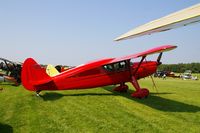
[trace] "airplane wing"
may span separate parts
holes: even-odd
[[[145,56],[158,53],[169,51],[174,49],[178,47],[177,46],[169,45],[164,45],[159,47],[158,47],[151,49],[150,49],[146,51],[135,54],[130,55],[118,58],[115,58],[115,59],[110,62],[112,63],[117,62],[125,60],[127,60],[131,59]]]
[[[162,52],[169,51],[176,48],[177,46],[168,45],[165,45],[158,47],[139,53],[130,55],[118,58],[109,58],[95,61],[87,63],[88,64],[84,64],[68,70],[61,73],[66,73],[66,76],[72,76],[78,73],[85,71],[90,70],[94,68],[95,68],[109,64],[122,61],[124,60],[128,60],[134,58],[142,57],[144,56]],[[58,75],[54,77],[60,76]]]
[[[193,6],[182,10],[171,14],[156,20],[150,22],[136,28],[120,36],[113,40],[118,41],[128,39],[145,35],[149,35],[153,33],[165,31],[179,27],[184,26],[195,23],[200,22],[200,4],[198,4]]]

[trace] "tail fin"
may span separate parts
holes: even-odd
[[[35,86],[36,85],[51,81],[51,78],[46,74],[45,69],[44,69],[31,58],[29,58],[25,60],[23,64],[21,75],[22,84],[26,89],[31,91],[35,91],[37,90]]]

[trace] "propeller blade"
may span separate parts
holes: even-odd
[[[161,52],[158,57],[157,60],[157,61],[160,65],[162,63],[160,61],[163,53]]]

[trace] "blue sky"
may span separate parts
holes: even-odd
[[[23,62],[26,58],[31,57],[35,59],[40,63],[47,64],[53,64],[78,65],[93,60],[108,57],[118,57],[135,53],[140,52],[147,49],[165,44],[171,44],[176,45],[179,47],[173,51],[164,54],[163,63],[181,63],[200,62],[200,37],[200,23],[160,33],[157,33],[150,36],[145,36],[118,42],[114,42],[113,40],[120,35],[125,33],[133,28],[164,16],[195,4],[200,3],[200,0],[148,0],[94,0],[34,0],[30,1],[24,0],[8,0],[4,1],[0,1],[0,43],[1,49],[0,56],[11,60]]]

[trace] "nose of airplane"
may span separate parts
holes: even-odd
[[[154,61],[145,61],[147,62],[143,62],[140,66],[139,63],[134,63],[132,66],[132,74],[135,75],[136,78],[138,79],[146,77],[151,75],[156,72],[157,68],[160,64],[160,62]]]

